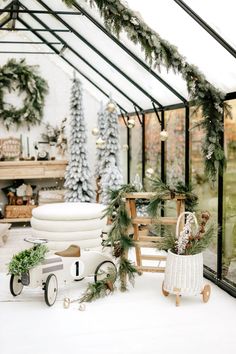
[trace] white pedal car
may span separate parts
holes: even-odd
[[[15,275],[11,275],[10,282],[10,289],[12,296],[19,296],[24,286],[29,286],[30,288],[43,287],[45,301],[48,306],[52,306],[56,301],[58,290],[58,286],[71,283],[75,280],[82,280],[84,277],[93,276],[95,282],[103,280],[111,276],[115,281],[117,272],[116,267],[110,256],[97,251],[86,250],[82,250],[77,246],[72,245],[67,250],[60,252],[48,252],[44,260],[38,265],[33,268],[26,274],[19,276]],[[28,238],[24,240],[33,243],[37,248],[37,245],[47,242],[48,240]]]

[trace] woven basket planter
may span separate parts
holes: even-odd
[[[162,291],[165,296],[172,294],[176,294],[176,305],[178,306],[180,303],[180,295],[197,295],[202,294],[204,302],[207,302],[210,296],[210,285],[203,285],[203,254],[201,253],[193,255],[179,255],[172,252],[168,249],[164,279],[162,287]],[[177,222],[176,231],[176,239],[179,235],[179,231],[180,219],[185,215],[190,213],[188,212],[180,214]],[[193,214],[195,225],[198,226],[196,218],[194,214]]]
[[[194,255],[179,255],[172,253],[169,249],[167,257],[164,282],[163,287],[166,292],[182,295],[196,295],[201,293],[203,289],[203,257],[202,253]]]

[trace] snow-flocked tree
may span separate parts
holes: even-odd
[[[102,192],[101,196],[101,200],[103,204],[109,204],[109,190],[115,190],[119,188],[123,183],[123,177],[120,170],[120,151],[119,134],[118,119],[118,115],[115,103],[110,99],[106,107],[106,120],[105,141],[106,141],[102,163],[102,169],[101,188]]]
[[[70,149],[70,154],[69,163],[65,175],[65,183],[64,185],[67,190],[65,197],[66,202],[90,202],[94,201],[94,193],[91,182],[91,175],[88,163],[87,150],[86,145],[87,141],[86,130],[83,107],[82,96],[82,83],[74,76],[71,91],[71,101],[70,105],[71,119],[70,123],[71,127],[70,139],[69,143]]]
[[[100,110],[98,111],[97,118],[97,125],[99,132],[99,138],[101,138],[104,142],[106,139],[105,135],[106,127],[106,115],[102,102],[101,103]],[[101,148],[97,148],[96,157],[95,176],[95,177],[99,179],[102,175],[104,171],[103,168],[103,164],[105,149]]]

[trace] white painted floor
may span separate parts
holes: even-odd
[[[13,298],[9,293],[9,279],[3,271],[5,263],[12,251],[23,245],[22,236],[18,233],[17,237],[12,235],[4,248],[0,248],[0,264],[2,272],[0,276],[0,354],[68,354],[72,353],[85,354],[89,353],[94,354],[182,354],[235,353],[236,343],[236,300],[211,283],[212,293],[209,303],[203,304],[200,295],[196,297],[182,297],[180,307],[175,307],[175,300],[173,296],[166,297],[162,295],[161,288],[163,274],[146,273],[136,278],[135,287],[124,293],[117,291],[112,295],[92,303],[86,304],[86,311],[78,311],[79,303],[73,303],[68,310],[63,308],[63,298],[67,296],[74,298],[79,297],[85,288],[87,280],[74,283],[71,288],[61,289],[58,300],[54,306],[50,308],[45,305],[42,290],[38,289],[33,291],[26,287],[18,298]]]

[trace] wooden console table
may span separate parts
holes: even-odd
[[[66,160],[51,160],[47,161],[4,161],[0,162],[0,181],[6,180],[27,179],[41,179],[60,178],[64,178],[65,171],[68,163]],[[3,218],[5,219],[0,219],[0,223],[9,222],[9,223],[18,222],[26,222],[30,221],[30,218],[25,218],[9,219]]]
[[[47,161],[6,161],[0,162],[0,180],[31,179],[35,179],[62,178],[64,177],[65,171],[67,165],[67,161],[63,160],[51,160]]]

